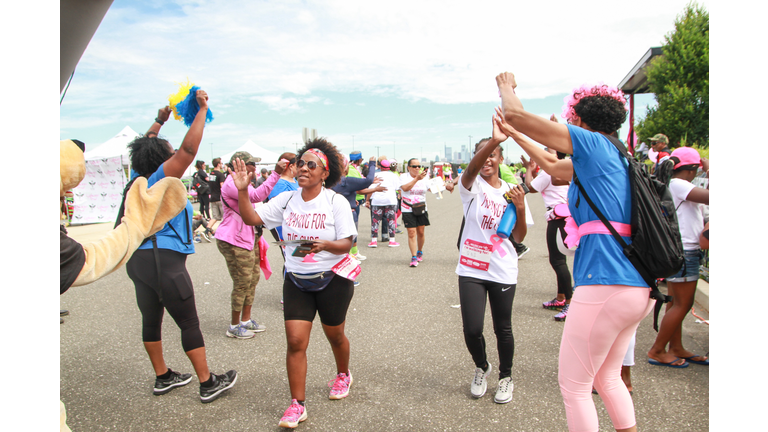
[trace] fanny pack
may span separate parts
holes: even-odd
[[[424,202],[414,204],[410,204],[411,210],[412,208],[412,214],[415,216],[419,216],[425,213],[426,209],[426,203]]]
[[[560,219],[569,217],[571,214],[567,203],[562,203],[550,208],[553,212],[553,214],[556,218]]]
[[[333,278],[335,274],[333,271],[326,271],[312,274],[302,274],[290,272],[286,272],[289,278],[302,292],[317,292],[323,290],[330,282]]]

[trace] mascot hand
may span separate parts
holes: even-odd
[[[165,178],[157,182],[148,190],[146,178],[138,178],[127,194],[125,204],[125,212],[121,224],[100,240],[82,245],[86,255],[86,263],[72,286],[81,286],[92,282],[110,273],[125,263],[146,238],[159,231],[169,221],[183,210],[187,203],[187,190],[178,178]]]

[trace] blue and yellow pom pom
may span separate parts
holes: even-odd
[[[178,92],[169,96],[169,104],[176,120],[182,120],[187,127],[190,127],[200,108],[196,98],[196,91],[201,88],[196,86],[187,79],[185,83],[181,83]],[[206,115],[206,123],[210,123],[213,119],[212,113],[209,108]]]

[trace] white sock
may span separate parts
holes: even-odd
[[[244,326],[246,326],[250,321],[250,320],[248,321],[241,321],[241,323],[240,324]]]

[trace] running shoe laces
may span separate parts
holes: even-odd
[[[344,398],[348,395],[350,386],[352,381],[351,374],[349,375],[343,373],[339,373],[333,380],[329,381],[328,385],[331,389],[329,397],[331,399],[340,399]]]
[[[298,426],[299,422],[306,420],[307,416],[305,407],[298,403],[297,399],[292,399],[291,405],[288,407],[280,421],[279,426],[283,427],[294,428]]]

